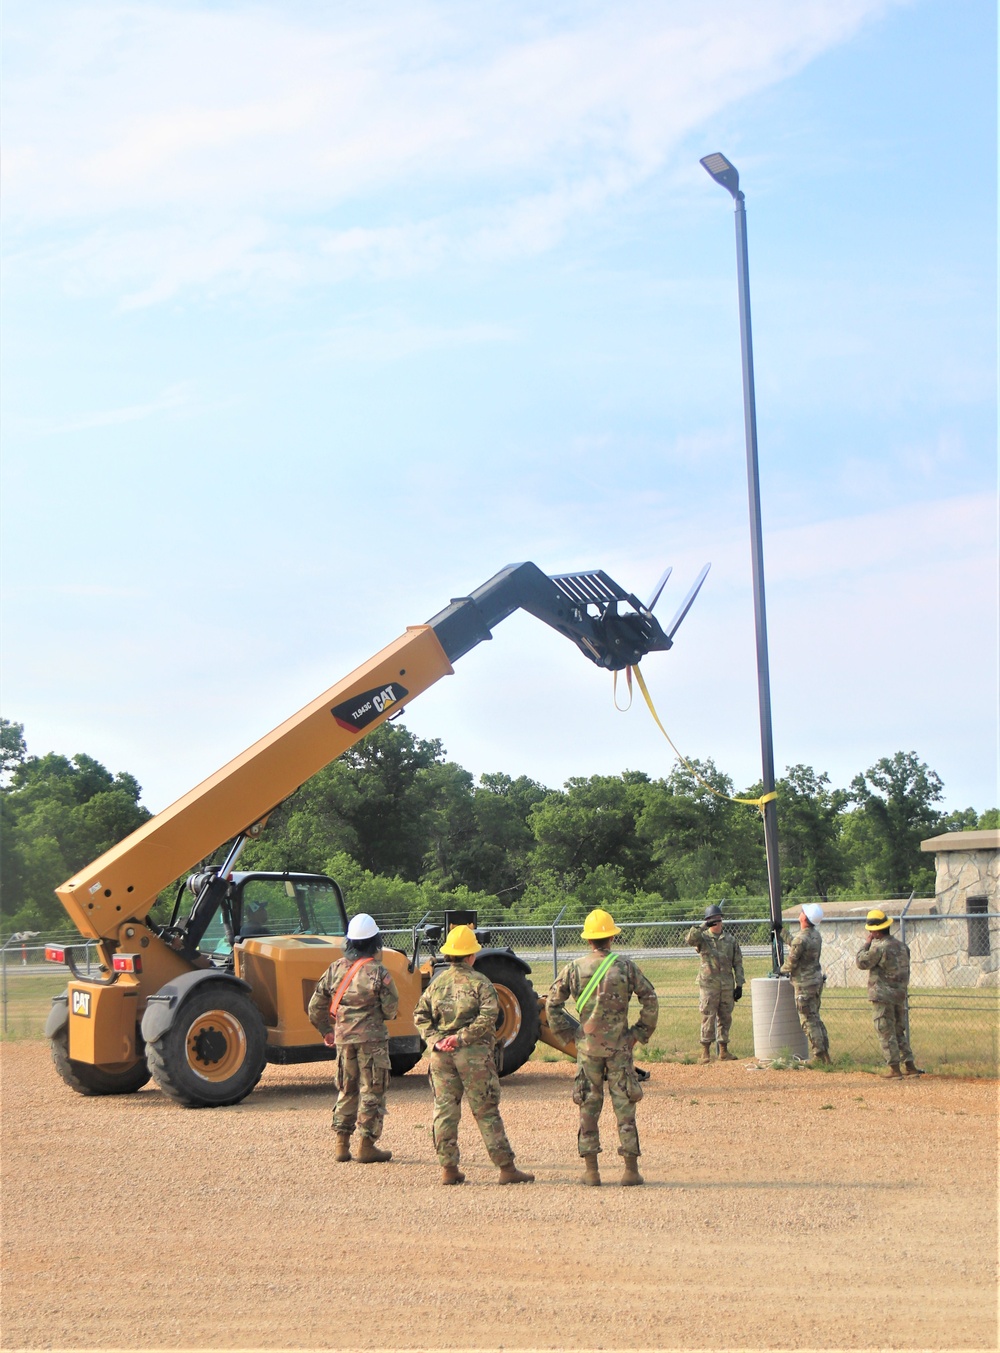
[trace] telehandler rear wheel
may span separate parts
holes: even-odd
[[[403,1076],[413,1069],[421,1059],[422,1053],[407,1053],[403,1054],[390,1054],[391,1074],[395,1076]]]
[[[109,1066],[98,1066],[73,1060],[68,1055],[68,1030],[64,1027],[50,1039],[50,1050],[53,1063],[60,1077],[77,1093],[88,1096],[134,1093],[148,1083],[151,1074],[142,1051],[143,1044],[139,1041],[140,1056],[135,1062]]]
[[[154,1079],[163,1092],[186,1107],[217,1107],[234,1104],[245,1098],[258,1083],[266,1062],[266,1030],[258,1009],[244,993],[228,983],[216,981],[197,987],[179,1010],[171,1027],[156,1041],[147,1045],[147,1059]]]
[[[500,1074],[505,1076],[518,1069],[530,1056],[538,1040],[539,1028],[538,998],[529,979],[515,962],[498,955],[489,955],[476,963],[476,969],[484,974],[496,988],[500,1006],[500,1016],[497,1028],[497,1040],[503,1047],[503,1066]]]

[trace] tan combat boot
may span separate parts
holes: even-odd
[[[894,1079],[903,1077],[898,1062],[889,1063],[888,1069],[884,1073],[885,1078]]]
[[[521,1171],[512,1162],[508,1165],[501,1167],[498,1182],[501,1185],[514,1184],[528,1182],[534,1182],[535,1178],[533,1174]]]
[[[352,1158],[350,1146],[351,1144],[351,1134],[344,1132],[336,1132],[336,1143],[334,1155],[334,1160],[341,1163],[346,1162],[350,1162]]]
[[[711,1044],[704,1044],[700,1045],[702,1049],[699,1064],[707,1064],[711,1062]]]
[[[590,1153],[583,1156],[585,1171],[580,1182],[587,1186],[601,1186],[601,1181],[598,1164],[598,1158],[597,1153]]]
[[[926,1073],[923,1070],[919,1069],[915,1066],[915,1062],[911,1060],[906,1062],[904,1065],[904,1074],[908,1076],[920,1076]]]
[[[724,1043],[719,1043],[719,1061],[739,1060],[732,1054],[728,1051],[728,1044]]]
[[[456,1166],[443,1166],[441,1182],[444,1185],[459,1185],[465,1183],[465,1174]]]
[[[638,1170],[638,1159],[636,1155],[623,1155],[624,1167],[624,1171],[621,1182],[623,1187],[642,1185],[645,1182]]]
[[[391,1151],[379,1149],[371,1138],[362,1135],[357,1157],[359,1163],[383,1163],[391,1160]]]

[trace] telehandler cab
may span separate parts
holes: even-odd
[[[343,894],[336,881],[321,875],[236,870],[241,849],[260,834],[271,811],[303,783],[444,675],[503,619],[522,607],[572,640],[591,661],[608,670],[622,670],[652,651],[666,650],[708,573],[704,568],[666,631],[651,614],[670,570],[645,605],[600,571],[550,577],[528,562],[507,567],[468,597],[458,598],[425,625],[417,625],[55,891],[82,935],[96,944],[101,976],[80,972],[74,947],[49,946],[46,957],[69,966],[71,977],[66,991],[54,999],[46,1027],[55,1066],[64,1080],[81,1095],[136,1092],[152,1077],[165,1093],[187,1107],[231,1105],[243,1099],[257,1085],[266,1063],[324,1060],[335,1056],[306,1018],[308,1003],[319,977],[344,948],[347,918]],[[504,1075],[528,1059],[539,1037],[565,1052],[575,1048],[547,1030],[543,1004],[529,981],[530,965],[510,950],[484,947],[475,963],[498,989]],[[446,913],[445,926],[414,930],[411,955],[389,948],[382,955],[400,993],[399,1014],[388,1027],[393,1072],[403,1074],[418,1062],[423,1048],[413,1021],[414,1006],[434,972],[437,944],[451,923],[476,922],[473,913]],[[225,846],[225,858],[181,883],[169,922],[160,924],[149,914],[160,893],[183,873]],[[194,898],[185,916],[180,911],[185,892]]]

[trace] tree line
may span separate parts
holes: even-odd
[[[577,919],[601,905],[622,919],[683,917],[709,901],[727,900],[731,914],[764,914],[767,880],[760,816],[732,797],[757,798],[760,784],[735,791],[732,779],[708,760],[678,766],[660,780],[639,771],[571,778],[560,790],[498,772],[475,776],[447,757],[439,741],[419,739],[400,723],[385,724],[312,778],[272,814],[263,837],[246,848],[240,867],[328,873],[339,880],[351,907],[408,924],[449,907],[475,907],[486,920],[528,924]],[[857,774],[843,790],[807,765],[790,766],[777,786],[783,899],[886,898],[934,892],[933,863],[918,844],[938,832],[999,825],[998,810],[941,812],[942,781],[914,752],[896,752]],[[149,818],[135,776],[111,772],[90,756],[28,755],[22,725],[0,719],[0,824],[3,856],[0,877],[0,920],[3,931],[64,929],[67,919],[52,890]]]

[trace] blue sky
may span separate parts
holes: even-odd
[[[87,752],[136,776],[158,810],[397,636],[514,560],[531,559],[551,573],[598,566],[643,596],[668,562],[676,572],[660,607],[667,618],[703,561],[713,570],[671,653],[649,657],[643,667],[673,741],[747,785],[760,776],[732,204],[697,162],[719,149],[737,164],[747,194],[776,767],[806,762],[841,785],[881,756],[912,749],[943,777],[949,808],[997,803],[996,8],[985,0],[721,0],[472,6],[444,3],[11,4],[5,6],[3,714],[24,723],[31,751]],[[536,620],[516,615],[407,712],[408,725],[476,773],[501,769],[557,785],[573,774],[669,771],[673,756],[642,708],[614,712],[609,678]]]

